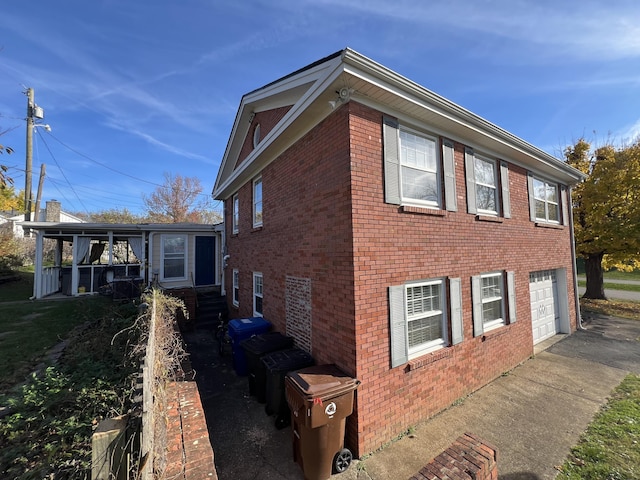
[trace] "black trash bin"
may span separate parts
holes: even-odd
[[[314,361],[311,355],[303,350],[295,347],[293,348],[273,352],[262,357],[262,362],[264,363],[266,371],[266,401],[265,410],[268,415],[276,415],[276,427],[283,428],[290,424],[290,414],[285,395],[285,388],[284,383],[285,375],[289,372],[314,365]]]
[[[259,403],[266,403],[266,368],[261,359],[264,355],[277,351],[293,347],[293,338],[282,334],[278,332],[269,332],[264,334],[256,335],[239,343],[245,352],[248,373],[249,389],[250,395],[256,396]]]
[[[357,379],[347,375],[334,365],[319,365],[289,373],[285,378],[286,399],[290,408],[293,427],[293,451],[294,459],[303,469],[305,480],[327,480],[332,472],[341,473],[349,467],[352,459],[352,453],[344,447],[344,440],[346,419],[353,411],[354,393],[360,383]]]

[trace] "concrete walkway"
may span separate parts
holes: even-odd
[[[331,477],[337,480],[406,480],[467,430],[483,438],[498,447],[498,470],[500,480],[541,480],[554,478],[560,465],[610,393],[629,372],[640,373],[640,322],[595,316],[585,319],[586,330],[567,336],[557,336],[545,345],[547,349],[433,418],[416,427],[413,435],[406,436],[380,451],[352,464],[346,472]],[[218,357],[212,332],[202,327],[184,335],[195,367],[220,480],[278,479],[303,479],[301,469],[292,461],[291,428],[276,429],[273,417],[265,416],[264,406],[248,395],[248,379],[235,376],[229,359]]]

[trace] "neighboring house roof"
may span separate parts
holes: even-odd
[[[43,222],[24,222],[24,226],[33,230],[45,231],[50,234],[58,232],[61,234],[90,234],[99,232],[110,231],[121,234],[147,232],[172,233],[213,232],[223,231],[223,224],[218,224],[214,225],[208,224],[186,223],[158,224],[153,223],[133,224],[89,223],[69,223],[63,222],[59,223]]]
[[[553,156],[473,113],[349,48],[346,48],[244,95],[241,101],[214,186],[213,195],[216,199],[226,199],[315,126],[342,103],[352,100],[401,119],[413,119],[423,122],[435,133],[494,154],[498,157],[570,185],[584,178],[582,173]],[[291,107],[272,130],[265,134],[256,147],[240,165],[236,163],[255,114],[283,107]]]

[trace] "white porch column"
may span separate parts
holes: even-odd
[[[113,231],[109,231],[108,234],[108,247],[109,245],[108,252],[108,264],[109,266],[113,265]]]
[[[145,281],[145,285],[148,285],[150,280],[146,278],[146,260],[147,256],[146,245],[146,235],[144,232],[141,235],[142,251],[142,257],[144,257],[140,259],[140,277]]]
[[[71,295],[76,296],[78,295],[79,274],[78,267],[78,258],[77,260],[78,252],[78,234],[73,234],[72,263],[71,288]]]
[[[33,295],[35,299],[40,299],[43,295],[42,291],[43,259],[43,232],[38,229],[36,236],[35,256],[34,269],[34,286]]]

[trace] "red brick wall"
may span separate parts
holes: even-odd
[[[353,288],[353,264],[351,226],[348,109],[340,109],[335,112],[262,171],[263,205],[263,226],[254,230],[252,226],[252,183],[248,182],[238,191],[240,210],[238,235],[231,234],[231,200],[225,203],[225,219],[229,257],[226,277],[227,291],[231,292],[232,269],[238,268],[240,276],[240,306],[236,309],[230,302],[230,318],[252,316],[252,272],[262,272],[264,282],[264,317],[273,323],[276,330],[285,332],[285,281],[287,276],[311,280],[312,304],[312,354],[318,363],[334,362],[350,374],[355,374],[355,356]]]
[[[526,170],[509,163],[512,217],[500,223],[477,221],[476,216],[466,213],[466,189],[464,171],[464,145],[455,144],[456,182],[459,212],[444,212],[443,216],[401,212],[398,206],[384,203],[381,113],[351,102],[353,222],[354,234],[356,333],[358,358],[357,375],[362,384],[358,391],[357,416],[357,434],[361,454],[374,450],[420,420],[437,412],[462,396],[482,386],[530,356],[533,351],[529,297],[529,271],[567,267],[567,284],[572,287],[569,227],[554,229],[536,227],[529,218]],[[464,342],[423,357],[405,367],[390,369],[390,347],[388,287],[409,281],[438,277],[460,277],[462,281],[462,299],[464,323]],[[492,331],[481,337],[473,338],[471,276],[497,270],[515,271],[517,322]],[[570,319],[575,324],[574,306],[570,300]]]
[[[250,182],[240,189],[240,234],[231,235],[230,200],[226,206],[227,241],[230,255],[226,290],[231,291],[231,269],[240,269],[240,309],[231,308],[231,317],[252,315],[252,270],[264,273],[264,315],[279,331],[285,331],[285,276],[312,279],[312,353],[318,363],[334,363],[363,382],[357,392],[356,410],[347,423],[347,444],[358,456],[374,450],[420,420],[435,413],[528,358],[533,353],[529,296],[529,271],[566,267],[569,292],[573,287],[568,227],[553,229],[536,227],[529,219],[526,170],[509,163],[512,218],[499,223],[478,221],[474,215],[466,214],[466,190],[464,174],[464,145],[456,143],[455,151],[458,212],[441,212],[441,216],[403,212],[395,205],[384,204],[382,114],[352,101],[338,109],[262,171],[264,226],[255,230],[251,227],[252,187]],[[460,344],[411,361],[406,367],[390,368],[388,287],[414,280],[440,277],[461,277],[465,340]],[[471,276],[495,270],[515,271],[518,321],[474,339],[472,332]],[[574,304],[569,300],[571,328],[575,328]]]
[[[286,114],[291,108],[291,106],[287,106],[256,113],[252,121],[237,161],[235,168],[239,166],[254,149],[253,142],[255,127],[260,124],[260,138],[263,139],[277,124]]]

